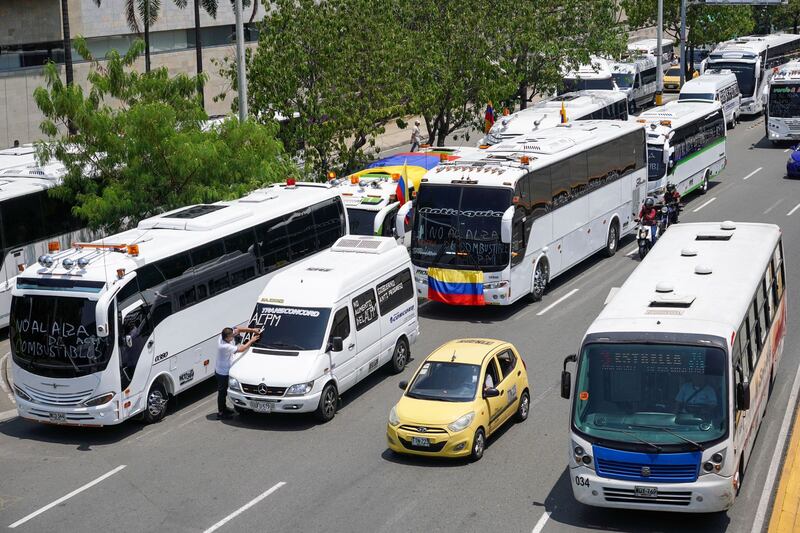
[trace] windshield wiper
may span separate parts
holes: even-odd
[[[650,446],[658,452],[661,452],[661,447],[642,438],[637,435],[633,432],[621,429],[611,428],[606,427],[602,426],[598,426],[597,429],[604,431],[609,431],[623,433],[630,436],[643,443]]]
[[[654,426],[639,424],[628,424],[629,427],[636,427],[659,430],[666,432],[688,443],[693,445],[699,451],[704,451],[704,447],[703,445],[680,434],[668,428],[661,426]]]
[[[299,350],[303,350],[303,348],[297,344],[287,343],[280,341],[273,341],[275,342],[270,342],[263,345],[264,347],[269,348],[283,348]]]

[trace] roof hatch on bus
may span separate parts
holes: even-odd
[[[341,238],[330,248],[334,252],[381,254],[397,247],[398,245],[396,241],[392,239],[385,239],[366,237],[359,237],[350,235]]]

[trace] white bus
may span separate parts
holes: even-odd
[[[562,80],[564,89],[560,92],[573,92],[583,90],[614,90],[615,88],[610,68],[609,61],[603,58],[592,56],[589,64],[581,65],[575,70],[570,70],[565,73]]]
[[[646,125],[648,156],[648,191],[657,194],[663,192],[668,184],[674,184],[681,196],[697,190],[704,194],[708,189],[709,180],[724,169],[726,162],[726,137],[725,118],[719,102],[673,101],[664,105],[644,112],[635,120]]]
[[[780,228],[775,225],[725,222],[673,225],[606,305],[584,336],[579,353],[565,358],[560,394],[571,401],[569,456],[569,478],[576,500],[594,506],[662,511],[706,513],[730,509],[741,486],[784,347],[787,322],[784,257]],[[574,390],[566,365],[577,361]]]
[[[713,69],[707,69],[703,75],[687,81],[680,90],[679,101],[720,102],[728,128],[731,129],[735,127],[740,111],[741,96],[736,77],[732,72]]]
[[[630,113],[635,113],[639,109],[655,103],[655,97],[657,89],[657,65],[655,59],[650,56],[640,56],[625,62],[611,62],[610,67],[616,90],[626,93],[629,104]]]
[[[633,221],[645,196],[647,179],[645,131],[640,123],[619,121],[576,121],[503,143],[486,150],[480,158],[440,165],[425,176],[415,199],[411,249],[419,297],[431,297],[428,277],[446,283],[451,291],[468,291],[474,304],[508,305],[528,294],[535,301],[541,298],[549,281],[598,251],[603,250],[610,256],[616,252],[619,238],[635,230]]]
[[[397,190],[400,174],[394,174],[390,177],[384,174],[366,174],[359,176],[334,180],[330,184],[342,197],[348,217],[350,233],[354,235],[369,235],[391,237],[396,236],[395,228],[397,211],[401,207],[397,195]],[[409,198],[413,187],[407,190]]]
[[[565,110],[567,123],[577,120],[628,120],[628,108],[626,94],[615,90],[582,90],[563,94],[536,103],[529,107],[498,119],[487,135],[479,141],[479,146],[484,148],[555,126],[562,123],[561,110]]]
[[[743,37],[722,43],[708,56],[707,68],[731,70],[736,76],[741,94],[741,115],[756,115],[762,112],[765,103],[761,96],[769,80],[773,68],[787,62],[800,53],[800,36],[792,34],[774,34],[770,35]]]
[[[50,195],[48,190],[59,184],[65,172],[63,165],[54,162],[40,167],[36,162],[34,146],[27,145],[0,151],[0,328],[8,327],[12,288],[16,276],[27,265],[32,263],[56,243],[63,247],[76,240],[91,238],[92,233],[84,229],[84,223],[72,214],[70,204]]]
[[[347,221],[340,196],[328,186],[307,186],[289,181],[289,185],[264,188],[235,201],[185,207],[141,221],[137,227],[92,244],[77,244],[61,252],[45,255],[18,276],[13,293],[9,334],[14,391],[20,416],[35,421],[94,426],[116,424],[140,413],[147,422],[159,421],[166,412],[168,398],[214,375],[214,362],[221,329],[249,321],[251,305],[277,270],[328,248],[347,231]]]
[[[657,39],[650,38],[635,41],[628,44],[627,48],[629,56],[645,55],[650,56],[656,59],[659,52]],[[662,38],[661,55],[662,53],[662,68],[665,72],[669,67],[675,58],[674,47],[674,42],[670,39]]]
[[[794,61],[781,66],[771,79],[769,84],[768,95],[766,129],[767,138],[775,144],[779,141],[800,139],[800,61]]]

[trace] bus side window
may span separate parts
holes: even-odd
[[[258,245],[258,252],[261,262],[261,274],[265,274],[282,267],[290,261],[289,244],[286,217],[279,217],[256,227],[256,238]]]
[[[774,252],[772,262],[775,273],[776,282],[775,285],[775,289],[776,301],[779,302],[783,296],[784,286],[784,267],[782,259],[783,256],[782,251],[782,244],[780,240]]]
[[[747,330],[747,324],[746,319],[741,326],[737,335],[738,339],[736,348],[733,349],[740,352],[740,363],[745,372],[745,378],[749,377],[749,369],[753,358],[751,353]]]
[[[754,369],[760,356],[761,348],[760,341],[760,334],[754,302],[752,302],[748,308],[748,338],[750,343],[751,357],[751,369]]]
[[[762,348],[766,343],[766,337],[770,327],[770,324],[765,293],[762,280],[757,289],[755,303],[756,307],[755,311],[757,316],[759,331],[759,347]]]

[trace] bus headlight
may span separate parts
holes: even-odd
[[[240,389],[240,384],[236,378],[229,376],[228,388],[237,391],[241,390]]]
[[[16,394],[21,398],[26,401],[33,401],[31,397],[30,396],[15,385],[14,388]]]
[[[311,382],[296,384],[291,386],[285,391],[285,396],[302,396],[309,393],[313,388],[313,381],[309,381]]]
[[[724,465],[725,455],[725,449],[714,453],[703,465],[703,469],[704,473],[719,473]]]
[[[97,406],[105,404],[112,400],[114,396],[114,392],[110,392],[91,398],[83,402],[83,406],[90,407]]]
[[[585,450],[582,446],[572,441],[572,447],[573,457],[576,464],[580,466],[586,466],[593,469],[592,465],[593,459],[589,452]]]
[[[483,284],[484,290],[502,289],[508,286],[508,281],[501,281],[499,282],[485,283]]]

